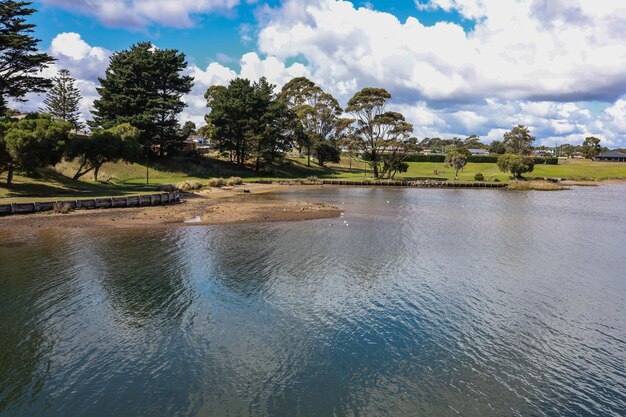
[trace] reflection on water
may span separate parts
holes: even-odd
[[[288,193],[284,198],[326,201],[342,207],[345,217],[311,222],[104,232],[84,231],[34,231],[26,236],[0,232],[0,416],[155,416],[410,416],[503,416],[510,415],[621,416],[626,414],[626,215],[626,186],[609,186],[553,193],[462,190],[330,189]]]

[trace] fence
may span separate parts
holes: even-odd
[[[116,208],[129,207],[135,207],[161,205],[179,202],[180,198],[179,191],[172,192],[146,195],[123,197],[101,198],[70,200],[65,200],[50,202],[17,203],[7,204],[0,204],[0,215],[25,214],[53,210],[54,208],[62,205],[70,209]]]

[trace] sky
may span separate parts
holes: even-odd
[[[81,108],[84,118],[89,120],[99,76],[103,76],[111,54],[142,40],[152,42],[157,48],[175,48],[185,53],[195,82],[191,93],[183,98],[187,105],[180,121],[192,120],[200,127],[208,110],[203,95],[210,85],[226,83],[238,76],[255,80],[263,76],[280,88],[289,78],[307,76],[345,105],[355,92],[366,87],[384,87],[393,95],[388,109],[402,112],[413,125],[415,137],[465,137],[477,133],[485,143],[502,139],[503,133],[518,124],[528,125],[540,145],[579,144],[588,136],[598,136],[606,147],[626,147],[626,1],[611,0],[175,0],[35,0],[32,5],[39,11],[29,19],[36,24],[35,35],[41,40],[40,47],[58,60],[43,73],[50,77],[63,67],[70,70],[83,94]],[[39,109],[44,97],[31,95],[28,102],[13,105],[26,112]]]

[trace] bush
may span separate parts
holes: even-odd
[[[174,184],[174,188],[180,191],[185,192],[202,189],[203,185],[198,181],[185,181],[180,183]]]
[[[474,180],[477,181],[484,181],[484,175],[481,173],[476,173],[474,177]]]
[[[177,190],[177,187],[173,184],[161,184],[157,186],[157,190],[160,191],[168,192],[172,192]]]
[[[497,165],[501,172],[510,172],[514,178],[518,179],[521,178],[523,173],[533,172],[535,162],[533,156],[525,156],[514,154],[504,154],[499,157]]]
[[[227,180],[227,185],[230,186],[241,185],[243,182],[242,178],[238,177],[232,177]]]
[[[210,187],[222,187],[226,185],[227,185],[226,180],[225,180],[222,178],[214,178],[209,180],[208,185]]]
[[[53,205],[53,212],[59,214],[65,214],[69,213],[72,209],[71,210],[71,206],[69,203],[61,202],[55,202]]]

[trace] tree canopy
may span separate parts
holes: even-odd
[[[19,121],[7,120],[0,122],[0,173],[7,172],[7,184],[11,184],[14,173],[17,169],[31,174],[38,168],[56,164],[60,161],[66,144],[71,127],[70,123],[54,120],[48,115],[33,114]]]
[[[79,90],[75,85],[75,80],[70,74],[69,70],[65,69],[61,69],[56,76],[52,78],[53,86],[48,92],[44,101],[45,111],[57,119],[68,122],[72,125],[75,130],[79,130],[84,126],[80,119],[79,107],[82,96]]]
[[[399,169],[403,169],[402,161],[407,153],[413,126],[405,120],[403,115],[399,113],[386,111],[386,106],[391,97],[390,93],[380,88],[365,88],[354,95],[350,100],[346,109],[352,116],[353,120],[352,124],[354,143],[365,155],[368,163],[372,168],[375,178],[387,177],[391,179]]]
[[[330,94],[325,92],[313,82],[305,77],[297,77],[286,83],[281,90],[278,98],[286,102],[288,106],[297,116],[301,126],[302,135],[297,136],[299,147],[306,149],[309,167],[312,150],[324,143],[325,147],[319,148],[328,150],[328,146],[337,148],[337,141],[346,125],[340,122],[339,118],[342,113],[342,109],[335,98]],[[326,155],[325,151],[321,153],[316,151],[315,155]],[[318,160],[322,166],[324,163]]]
[[[503,142],[508,153],[523,155],[531,153],[532,145],[535,141],[535,137],[531,135],[530,130],[522,124],[503,134]]]
[[[469,150],[461,147],[461,148],[452,149],[447,152],[444,164],[447,167],[452,167],[455,171],[455,179],[458,180],[458,174],[459,170],[465,167],[471,154]]]
[[[497,163],[498,167],[501,172],[510,172],[515,179],[521,179],[523,173],[532,172],[534,168],[534,159],[532,156],[528,156],[513,154],[504,154],[499,157]]]
[[[39,40],[32,36],[34,24],[26,23],[25,17],[32,15],[36,10],[28,7],[31,3],[27,1],[2,0],[0,4],[0,117],[4,115],[7,109],[7,103],[9,98],[21,101],[26,94],[30,92],[42,93],[51,85],[49,80],[37,74],[55,60],[46,53],[39,52],[37,48]]]
[[[134,45],[128,50],[117,52],[112,56],[104,78],[99,78],[101,86],[97,88],[100,98],[94,101],[94,120],[89,124],[96,129],[107,129],[125,123],[129,123],[141,130],[140,143],[150,142],[158,146],[162,156],[166,150],[177,150],[182,142],[177,115],[186,107],[181,97],[190,91],[193,84],[193,77],[181,74],[187,67],[184,54],[174,49],[159,49],[146,41]]]
[[[586,137],[582,145],[582,152],[587,158],[592,159],[596,156],[601,153],[602,149],[601,142],[599,138],[593,137]]]

